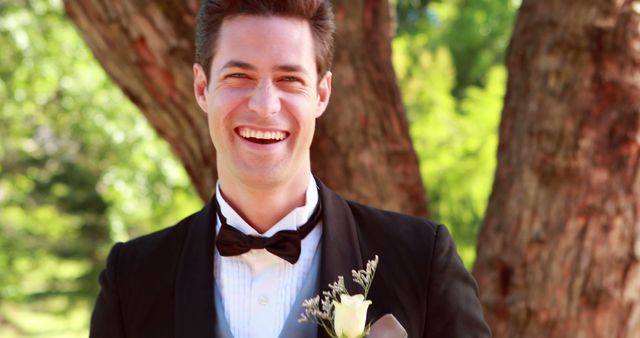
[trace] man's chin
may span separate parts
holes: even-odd
[[[246,187],[251,187],[263,189],[277,188],[281,186],[290,186],[298,181],[305,181],[304,184],[307,184],[308,174],[310,167],[308,164],[300,163],[290,156],[266,156],[262,158],[248,157],[241,160],[232,162],[233,166],[227,167],[229,176],[233,176],[236,182]]]

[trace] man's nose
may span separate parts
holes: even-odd
[[[264,117],[268,117],[275,114],[280,111],[280,99],[278,91],[270,80],[262,80],[258,85],[253,92],[249,102],[249,109]]]

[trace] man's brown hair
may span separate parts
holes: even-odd
[[[316,66],[319,78],[329,70],[333,55],[333,34],[335,30],[335,23],[330,0],[202,0],[196,23],[196,62],[203,66],[207,79],[209,78],[211,62],[215,53],[216,43],[220,28],[224,20],[241,15],[279,16],[302,19],[309,22],[314,42],[314,47]]]

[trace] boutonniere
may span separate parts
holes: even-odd
[[[349,295],[344,283],[344,277],[339,275],[337,281],[329,285],[330,291],[324,291],[322,301],[319,295],[313,298],[307,299],[302,304],[304,311],[298,321],[301,323],[315,323],[319,325],[333,338],[360,338],[365,337],[369,332],[370,324],[366,325],[366,319],[367,309],[373,303],[367,297],[378,263],[378,256],[376,255],[374,259],[367,262],[366,269],[357,271],[352,270],[352,277],[354,282],[363,288],[363,294]]]

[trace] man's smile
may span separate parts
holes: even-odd
[[[287,138],[289,134],[288,132],[276,130],[267,131],[263,130],[259,130],[246,127],[240,127],[235,129],[236,133],[246,140],[254,143],[263,144],[271,144],[279,142]]]

